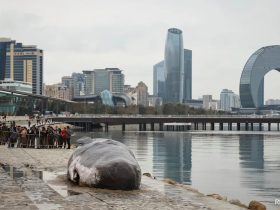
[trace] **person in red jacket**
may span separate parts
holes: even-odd
[[[61,132],[61,135],[63,143],[63,148],[66,148],[66,141],[68,136],[67,133],[66,127],[64,127]]]

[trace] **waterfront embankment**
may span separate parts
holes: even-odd
[[[75,186],[67,180],[66,175],[67,162],[74,149],[67,150],[55,149],[8,148],[2,145],[0,147],[0,160],[1,164],[0,171],[0,209],[194,209],[237,210],[242,208],[224,201],[215,199],[194,191],[191,188],[173,185],[168,183],[143,176],[140,190],[128,191],[119,191],[99,189]]]

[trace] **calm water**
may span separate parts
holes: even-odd
[[[180,183],[189,184],[200,191],[205,194],[217,193],[228,197],[228,199],[238,199],[247,205],[251,200],[258,200],[265,203],[269,209],[280,209],[274,205],[275,199],[280,199],[280,133],[274,132],[265,133],[259,132],[194,132],[190,133],[166,132],[134,132],[86,133],[87,136],[96,137],[102,137],[114,139],[124,143],[134,152],[143,172],[149,172],[159,179],[166,178],[170,178],[175,180]],[[86,134],[77,133],[76,137]]]

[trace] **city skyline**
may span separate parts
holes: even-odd
[[[40,46],[44,51],[44,80],[46,84],[53,84],[59,82],[60,78],[87,69],[97,69],[107,65],[123,69],[126,76],[126,84],[136,86],[139,81],[143,81],[148,85],[149,93],[152,93],[153,67],[163,56],[166,30],[172,27],[179,28],[184,31],[183,37],[185,46],[193,51],[193,99],[206,94],[212,94],[214,98],[218,98],[220,91],[225,88],[231,89],[238,94],[240,77],[244,66],[250,55],[258,49],[265,46],[279,44],[279,32],[278,25],[280,18],[277,9],[280,5],[279,1],[242,1],[226,2],[217,0],[213,2],[197,1],[176,1],[178,2],[156,1],[151,2],[145,1],[138,2],[122,1],[118,2],[110,1],[84,1],[84,4],[77,4],[73,1],[57,1],[55,6],[48,2],[39,2],[31,0],[24,4],[20,1],[3,1],[0,10],[1,17],[0,21],[1,33],[0,37],[10,37],[15,40]],[[265,100],[271,98],[280,98],[280,93],[274,90],[280,89],[278,83],[280,76],[279,72],[273,71],[265,77]]]

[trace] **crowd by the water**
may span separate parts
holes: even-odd
[[[56,126],[49,125],[46,123],[43,124],[37,123],[31,126],[30,120],[27,126],[16,125],[15,121],[11,121],[9,126],[6,122],[0,122],[0,144],[5,145],[9,148],[15,147],[32,148],[65,148],[70,149],[71,145],[70,138],[71,140],[71,130],[69,126],[64,127],[61,129],[60,127]]]

